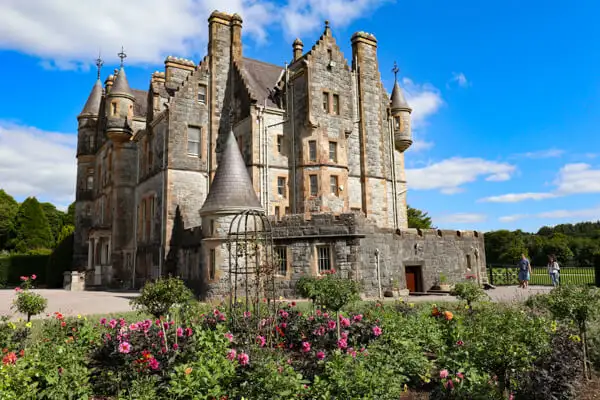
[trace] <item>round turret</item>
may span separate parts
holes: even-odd
[[[391,97],[391,115],[393,119],[393,126],[395,147],[398,151],[403,152],[409,148],[412,144],[411,119],[411,115],[412,109],[408,104],[401,89],[396,77]],[[396,76],[398,70],[396,64],[393,70]]]

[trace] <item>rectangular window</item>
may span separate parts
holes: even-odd
[[[275,274],[281,276],[287,276],[287,248],[284,246],[275,246],[274,249],[274,262],[276,266]]]
[[[216,263],[216,253],[215,249],[210,249],[208,274],[209,276],[209,280],[213,280],[215,279]]]
[[[331,261],[330,246],[317,246],[318,266],[318,273],[321,274],[326,271],[328,271],[332,269]]]
[[[207,89],[205,85],[199,85],[198,94],[198,102],[203,103],[201,104],[206,104],[206,93]]]
[[[336,163],[337,163],[337,143],[335,142],[329,142],[329,161]]]
[[[94,137],[92,136],[90,136],[88,140],[89,140],[89,151],[92,152],[94,151],[94,143],[95,145]]]
[[[339,99],[339,95],[335,94],[333,96],[333,114],[338,115],[340,114],[339,110],[340,108]]]
[[[283,139],[283,135],[277,135],[277,149],[278,153],[282,153],[282,147]]]
[[[310,186],[310,195],[313,196],[317,196],[318,190],[318,179],[317,175],[311,175],[309,176]]]
[[[330,177],[330,188],[331,194],[338,196],[338,177],[333,175],[331,176]]]
[[[317,159],[317,150],[316,141],[312,140],[308,142],[309,148],[309,161],[316,161]]]
[[[323,92],[322,97],[322,102],[323,110],[325,113],[329,113],[329,108],[330,110],[329,103],[329,93],[327,92]]]
[[[188,155],[199,156],[200,154],[200,145],[201,129],[197,127],[188,126],[188,136],[187,147]]]
[[[86,186],[86,190],[93,190],[94,180],[94,170],[92,169],[88,169],[87,173],[88,173],[87,177]]]
[[[286,178],[284,177],[278,177],[277,180],[277,185],[278,195],[279,195],[285,198],[286,196]]]
[[[395,125],[395,130],[400,130],[401,125],[400,122],[400,117],[394,117]]]
[[[274,209],[274,214],[276,218],[276,220],[279,220],[280,218],[280,208],[279,206],[275,206]]]
[[[111,114],[112,116],[116,116],[117,112],[117,104],[116,102],[112,102],[111,105]]]
[[[215,230],[214,220],[211,220],[210,223],[210,236],[214,236]]]
[[[333,61],[332,49],[328,49],[327,51],[328,55],[328,59],[330,62]]]
[[[290,210],[289,207],[285,207],[285,215],[288,215]]]

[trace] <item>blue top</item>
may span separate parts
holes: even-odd
[[[528,271],[529,267],[529,260],[525,259],[521,259],[518,264],[518,267],[520,271]]]

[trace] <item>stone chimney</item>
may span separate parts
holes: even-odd
[[[297,37],[293,43],[293,61],[295,61],[301,58],[303,54],[303,42],[298,38]]]
[[[235,61],[238,61],[242,59],[242,37],[241,39],[242,31],[242,23],[243,21],[240,15],[234,13],[231,17],[231,48],[232,56]]]
[[[196,65],[193,61],[186,59],[172,56],[168,56],[165,60],[165,86],[171,89],[174,89],[180,85],[193,70],[195,69]]]

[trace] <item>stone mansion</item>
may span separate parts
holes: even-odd
[[[374,35],[359,31],[351,37],[352,51],[350,64],[341,52],[327,22],[319,40],[307,51],[299,38],[293,42],[289,63],[283,66],[243,57],[242,17],[214,11],[208,20],[209,36],[207,55],[199,62],[167,56],[164,71],[153,73],[146,91],[130,88],[123,65],[101,83],[100,74],[78,119],[76,214],[74,270],[85,271],[87,287],[140,287],[145,281],[171,273],[182,277],[204,297],[223,295],[227,271],[227,233],[231,216],[248,209],[264,210],[271,220],[278,263],[277,283],[284,296],[294,297],[294,282],[301,276],[335,268],[349,278],[361,281],[365,295],[373,295],[392,285],[418,292],[427,291],[442,273],[455,281],[471,275],[485,281],[484,238],[479,232],[407,229],[405,154],[412,143],[411,110],[397,81],[390,97],[381,82],[377,54],[378,43]]]

